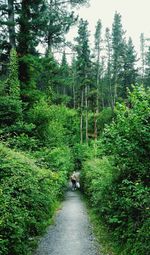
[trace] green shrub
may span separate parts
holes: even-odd
[[[9,96],[1,97],[0,95],[0,124],[2,127],[5,126],[9,126],[14,124],[22,118],[22,112],[21,105],[21,101],[15,99]]]
[[[74,145],[73,150],[74,159],[75,163],[75,167],[77,170],[81,170],[81,169],[83,165],[84,161],[92,157],[93,153],[90,147],[86,144],[78,144],[78,143]],[[92,156],[91,154],[92,152]]]
[[[3,83],[0,83],[0,93],[1,91],[0,98],[0,125],[3,126],[9,126],[13,124],[22,119],[22,104],[20,96],[20,83],[18,77],[18,66],[17,55],[15,49],[11,49],[10,54],[10,59],[8,77]]]
[[[36,164],[39,166],[49,168],[54,172],[63,172],[68,175],[69,173],[73,171],[74,167],[74,162],[72,152],[70,148],[66,146],[62,147],[55,148],[51,150],[47,148],[46,147],[39,151],[37,151],[34,153],[33,154],[36,160]]]
[[[113,166],[113,162],[112,158],[104,157],[100,159],[87,160],[84,164],[81,174],[82,185],[84,190],[90,201],[90,205],[94,207],[98,215],[109,228],[112,232],[115,242],[117,241],[122,248],[123,254],[148,255],[149,248],[149,236],[148,234],[150,225],[149,224],[150,215],[149,210],[149,188],[144,186],[140,181],[134,182],[125,179],[120,183],[119,179],[120,173],[119,169]]]
[[[54,211],[54,207],[60,193],[62,194],[62,188],[66,182],[66,175],[61,173],[53,173],[49,170],[43,168],[41,169],[36,166],[34,161],[15,151],[9,149],[0,144],[0,180],[1,184],[0,189],[0,205],[1,209],[0,214],[0,241],[1,249],[0,254],[5,255],[11,254],[16,255],[28,255],[30,244],[32,238],[42,233]]]
[[[104,151],[107,156],[109,154],[114,155],[116,164],[120,169],[122,178],[135,180],[140,179],[147,185],[149,177],[150,161],[149,162],[150,139],[150,126],[149,122],[150,118],[150,93],[148,90],[147,92],[141,87],[135,89],[133,93],[130,95],[129,100],[131,107],[129,108],[123,104],[118,104],[116,110],[116,120],[111,125],[106,128],[102,139]]]
[[[150,175],[149,176],[150,163],[149,159],[150,141],[150,91],[146,91],[141,87],[136,87],[129,97],[128,102],[129,107],[124,104],[118,104],[115,110],[116,115],[115,120],[110,125],[106,127],[100,142],[101,150],[101,154],[99,156],[103,155],[102,159],[89,161],[84,164],[83,172],[84,188],[90,199],[98,214],[107,225],[113,234],[115,240],[122,248],[122,254],[143,255],[148,255],[150,248],[150,239],[148,233],[150,226],[150,218],[149,203],[150,191],[148,182]]]
[[[41,99],[41,101],[35,104],[33,108],[29,111],[28,115],[28,119],[29,123],[33,123],[36,127],[34,135],[40,140],[43,145],[49,147],[53,148],[58,147],[65,145],[73,145],[74,141],[78,141],[78,136],[79,130],[78,130],[77,113],[73,110],[71,110],[63,106],[59,106],[51,105],[51,106],[43,99]]]
[[[98,115],[97,123],[98,133],[100,132],[101,134],[102,132],[103,131],[106,124],[108,125],[109,124],[113,121],[112,120],[114,114],[111,108],[104,108]]]
[[[19,135],[10,136],[12,137],[7,138],[6,143],[9,147],[17,149],[23,151],[29,152],[37,150],[38,148],[39,141],[35,138],[33,137],[29,137],[29,135],[24,133],[23,133]]]
[[[83,168],[81,172],[81,178],[85,192],[88,196],[91,202],[91,205],[98,209],[101,203],[101,201],[105,192],[111,184],[114,177],[117,173],[117,171],[113,165],[112,161],[113,160],[106,157],[104,157],[101,159],[96,158],[94,159],[88,160],[84,163]]]

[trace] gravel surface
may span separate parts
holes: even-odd
[[[54,225],[52,225],[48,228],[47,232],[40,242],[37,250],[35,255],[100,255],[97,250],[95,240],[92,233],[92,229],[89,223],[88,216],[84,204],[79,195],[76,191],[68,191],[66,195],[65,201],[63,203],[61,210],[57,213]]]

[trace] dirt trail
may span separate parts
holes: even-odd
[[[46,234],[42,239],[36,252],[35,255],[101,255],[97,252],[96,243],[92,233],[92,229],[89,223],[88,217],[85,206],[78,193],[72,191],[68,191],[66,195],[65,201],[63,203],[62,208],[58,213],[55,220],[55,224],[49,227]]]

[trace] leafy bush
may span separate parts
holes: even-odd
[[[42,148],[42,150],[38,151],[37,151],[34,153],[33,154],[36,160],[36,164],[43,167],[50,168],[52,171],[57,172],[63,171],[66,173],[68,173],[72,171],[74,167],[74,165],[72,153],[69,147],[65,146],[66,147],[61,147],[55,148],[51,150],[47,148]]]
[[[113,116],[113,112],[111,108],[104,108],[98,115],[98,116],[97,122],[98,132],[102,133],[102,131],[103,131],[106,124],[110,124],[112,120]]]
[[[36,138],[32,137],[28,137],[30,136],[24,133],[23,133],[19,135],[10,136],[12,137],[7,138],[6,143],[9,147],[21,150],[22,151],[30,152],[34,150],[37,150],[38,148],[39,141]]]
[[[54,207],[59,195],[62,194],[62,189],[66,182],[66,174],[63,172],[57,173],[53,173],[49,170],[42,168],[38,168],[33,160],[26,157],[22,154],[7,148],[0,144],[0,180],[1,184],[0,189],[0,205],[1,209],[0,214],[0,241],[1,249],[0,254],[5,255],[14,254],[12,255],[28,254],[31,241],[32,238],[42,233],[49,220],[53,213]]]
[[[28,118],[29,123],[33,123],[36,127],[35,135],[41,142],[45,146],[53,148],[58,147],[65,145],[71,144],[71,146],[74,142],[74,141],[78,139],[78,135],[79,131],[78,128],[77,115],[75,111],[67,108],[63,106],[56,106],[54,105],[50,106],[43,98],[41,101],[34,105],[34,107],[29,111]]]
[[[110,154],[114,155],[116,164],[120,167],[122,178],[128,178],[135,180],[139,179],[146,184],[148,182],[150,165],[149,157],[150,143],[150,126],[149,122],[150,118],[150,92],[148,91],[146,92],[142,87],[138,88],[138,86],[134,91],[129,98],[130,108],[123,104],[118,104],[116,110],[116,120],[109,126],[105,130],[103,138],[103,147],[106,155]]]
[[[145,187],[140,183],[134,183],[128,180],[124,179],[121,183],[116,179],[107,189],[103,196],[103,199],[99,205],[99,212],[101,216],[112,231],[113,235],[115,239],[124,249],[124,255],[129,253],[138,255],[141,254],[143,255],[146,254],[148,255],[149,245],[149,238],[147,234],[148,229],[147,231],[148,225],[144,224],[149,221],[149,191],[147,187]],[[144,246],[142,241],[142,240],[144,240]]]
[[[1,94],[0,95],[0,125],[3,126],[9,126],[13,124],[22,119],[22,104],[20,96],[20,83],[18,77],[18,64],[16,51],[13,48],[10,53],[10,57],[9,70],[8,78],[2,83],[0,83],[1,88],[0,89]]]
[[[76,143],[78,144],[75,144],[73,148],[73,152],[75,164],[75,168],[79,170],[81,170],[81,169],[83,165],[84,161],[90,158],[91,158],[91,153],[92,151],[90,147],[86,144],[82,144]]]
[[[113,166],[113,160],[110,158],[104,157],[101,159],[88,160],[84,164],[84,166],[81,172],[82,184],[84,190],[90,201],[90,205],[94,207],[99,215],[111,230],[113,234],[114,240],[118,242],[122,248],[123,254],[128,254],[128,253],[137,255],[144,254],[148,255],[149,245],[149,236],[148,234],[150,214],[149,213],[149,188],[144,186],[140,181],[134,182],[125,179],[120,183],[120,170]]]
[[[6,97],[0,97],[0,125],[3,126],[9,126],[14,124],[22,118],[22,114],[21,103],[19,100],[16,100],[9,96],[4,96]]]
[[[149,159],[150,141],[150,91],[146,91],[141,87],[136,87],[129,97],[128,106],[124,104],[118,104],[116,108],[116,114],[115,121],[106,128],[100,142],[103,156],[102,159],[96,159],[91,161],[87,161],[84,165],[83,172],[84,187],[94,207],[96,208],[99,215],[111,230],[115,239],[122,247],[122,254],[145,255],[149,255],[150,245],[150,240],[148,235],[150,219],[149,202],[150,191],[148,186],[150,163]]]
[[[81,172],[81,178],[85,192],[88,196],[91,202],[91,205],[95,207],[95,208],[99,208],[102,199],[105,192],[112,182],[114,174],[114,171],[117,175],[117,169],[116,172],[112,162],[112,159],[106,158],[108,157],[104,157],[100,159],[97,158],[85,161],[83,168]]]

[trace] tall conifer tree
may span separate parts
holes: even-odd
[[[144,83],[145,69],[146,60],[145,57],[146,59],[145,44],[145,38],[144,33],[141,33],[140,38],[140,47],[141,61],[141,77],[142,83]]]
[[[137,60],[137,55],[135,51],[133,43],[131,38],[129,38],[128,43],[126,45],[123,60],[124,58],[124,63],[123,70],[121,75],[122,83],[121,89],[121,93],[120,93],[123,98],[126,98],[127,96],[127,89],[128,87],[131,91],[131,85],[135,85],[137,77],[137,68],[135,67]]]
[[[65,50],[63,53],[62,60],[60,68],[61,78],[62,84],[60,84],[64,87],[62,89],[62,94],[65,96],[69,95],[70,89],[69,91],[70,83],[70,72],[69,67],[68,65]]]
[[[145,63],[146,61],[145,65],[146,63],[145,70],[145,76],[143,77],[145,77],[144,81],[144,85],[147,87],[150,87],[150,47],[148,47],[148,52],[147,50],[146,56]]]
[[[112,58],[113,76],[114,96],[114,104],[119,94],[119,90],[118,92],[120,81],[120,73],[122,72],[123,68],[123,59],[125,47],[125,41],[124,34],[125,34],[123,30],[121,20],[121,16],[120,14],[116,12],[115,14],[113,23],[112,28]]]
[[[81,139],[81,144],[83,141],[83,111],[85,108],[86,112],[86,121],[85,119],[86,125],[86,142],[88,142],[88,97],[90,70],[91,65],[90,56],[89,39],[88,22],[81,19],[79,25],[78,32],[78,36],[76,39],[77,43],[76,47],[77,55],[77,62],[76,66],[77,74],[77,83],[79,84],[79,88],[81,115],[80,127]]]
[[[97,90],[96,95],[97,93],[96,98],[96,112],[100,111],[99,110],[99,102],[100,86],[101,71],[102,67],[100,57],[101,57],[102,43],[102,25],[100,20],[98,20],[96,27],[95,36],[94,34],[95,42],[95,49],[94,49],[96,61],[96,92]],[[102,83],[101,86],[101,99],[103,102],[102,93]]]
[[[109,28],[106,28],[105,35],[106,54],[107,63],[106,68],[105,77],[106,85],[108,88],[108,99],[109,105],[113,110],[114,108],[114,99],[113,92],[112,75],[112,39],[111,34]]]

